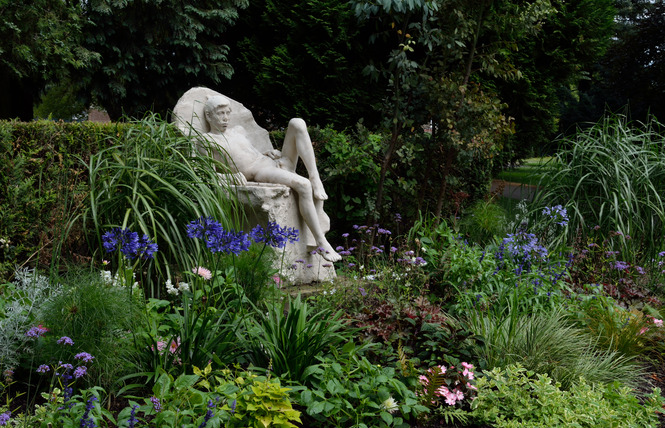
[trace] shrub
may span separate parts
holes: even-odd
[[[62,232],[70,227],[71,221],[83,210],[88,181],[85,165],[90,156],[106,145],[108,136],[124,130],[127,125],[41,121],[25,123],[13,121],[0,121],[0,186],[3,190],[0,194],[0,239],[5,242],[0,251],[0,282],[8,280],[13,273],[15,265],[29,260],[32,266],[43,268],[51,263],[58,264],[63,256],[76,260],[89,256],[80,226],[72,229],[65,240],[66,234]]]
[[[108,285],[98,272],[80,271],[71,271],[59,281],[63,291],[44,304],[39,318],[50,330],[38,352],[36,360],[50,363],[52,359],[64,360],[72,357],[79,352],[86,351],[96,356],[95,365],[89,368],[89,376],[85,378],[89,386],[98,385],[108,390],[121,377],[134,367],[130,363],[131,355],[135,352],[131,332],[139,329],[142,305],[128,293],[124,287]],[[63,347],[55,341],[64,336],[69,337],[75,344],[71,347]]]
[[[355,345],[349,341],[340,351],[333,349],[333,358],[327,357],[319,358],[319,363],[308,370],[310,375],[309,388],[301,392],[299,403],[305,407],[308,415],[315,421],[325,424],[332,423],[337,426],[378,427],[406,427],[411,426],[404,421],[413,420],[428,409],[419,404],[415,393],[402,381],[393,368],[371,364],[367,359],[358,355]]]
[[[31,338],[26,336],[26,332],[35,325],[41,313],[42,305],[48,305],[49,299],[57,297],[61,290],[59,286],[51,284],[48,278],[32,270],[24,269],[18,269],[15,274],[15,278],[13,283],[0,286],[0,346],[0,371],[8,370],[12,371],[17,368],[22,354],[34,352]]]
[[[604,385],[590,384],[582,377],[575,381],[568,390],[562,390],[559,383],[555,382],[547,375],[529,371],[519,365],[510,365],[502,369],[497,368],[483,373],[477,380],[478,396],[472,405],[472,417],[481,423],[488,423],[498,427],[542,427],[565,426],[590,427],[659,427],[658,414],[662,412],[663,399],[659,389],[654,389],[642,405],[630,389],[615,382]]]

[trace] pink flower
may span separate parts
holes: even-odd
[[[648,327],[644,327],[639,331],[638,335],[642,335],[643,334],[647,331],[648,331]]]
[[[654,318],[653,321],[654,325],[656,325],[658,327],[662,327],[663,325],[663,320]]]
[[[202,267],[198,266],[200,267],[194,268],[192,269],[193,273],[194,273],[200,276],[204,279],[206,280],[210,280],[212,278],[212,274],[210,270],[206,268]]]

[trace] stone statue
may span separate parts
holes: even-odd
[[[249,141],[246,130],[241,126],[229,127],[229,120],[232,113],[229,100],[223,96],[211,96],[205,101],[204,112],[205,119],[211,130],[205,134],[208,140],[217,144],[221,150],[219,152],[237,172],[236,177],[240,184],[245,184],[249,181],[286,185],[298,194],[298,210],[312,234],[323,258],[331,262],[339,261],[341,257],[326,239],[324,229],[320,223],[315,202],[328,199],[317,169],[313,148],[305,123],[302,119],[292,119],[287,127],[282,151],[272,149],[262,153]],[[302,160],[309,178],[302,177],[294,171],[299,158]]]
[[[180,98],[173,111],[173,121],[184,134],[196,138],[205,138],[209,144],[199,146],[200,152],[226,162],[235,171],[231,174],[220,174],[220,182],[225,182],[238,198],[245,210],[245,227],[272,222],[300,230],[299,241],[286,247],[284,255],[274,264],[282,277],[294,283],[304,284],[335,279],[336,273],[332,263],[342,258],[334,250],[325,237],[331,222],[322,207],[327,197],[317,169],[312,145],[303,120],[295,118],[289,122],[282,151],[275,150],[267,131],[256,124],[250,111],[240,103],[206,87],[196,87],[190,89]],[[298,159],[302,159],[308,178],[296,174],[295,170]]]

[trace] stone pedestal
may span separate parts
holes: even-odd
[[[264,226],[269,222],[274,222],[283,227],[296,228],[299,232],[299,241],[294,243],[287,243],[285,248],[280,250],[285,252],[279,256],[274,267],[280,271],[280,275],[290,283],[303,284],[320,281],[330,281],[336,277],[334,266],[319,254],[311,254],[318,249],[311,233],[298,212],[297,195],[288,186],[251,182],[243,186],[234,186],[239,202],[243,204],[248,223],[242,228],[249,231],[257,224]],[[328,217],[323,211],[322,200],[317,209],[321,223],[328,231],[330,222]]]
[[[248,222],[242,228],[247,232],[258,224],[265,227],[269,221],[275,222],[282,227],[290,227],[299,230],[299,241],[293,244],[287,244],[282,258],[277,259],[275,267],[286,280],[295,284],[304,284],[320,281],[329,281],[336,277],[335,268],[320,255],[310,253],[317,250],[315,242],[299,213],[297,195],[287,186],[253,182],[246,185],[229,187],[236,191],[238,200],[244,205],[244,212]],[[205,118],[204,105],[209,96],[222,96],[220,93],[204,87],[197,87],[189,90],[180,98],[173,111],[172,120],[184,135],[198,138],[211,130]],[[256,124],[250,111],[240,103],[229,98],[232,113],[228,127],[240,126],[246,131],[247,137],[253,146],[263,153],[273,149],[268,132]],[[323,210],[323,201],[315,201],[320,223],[325,234],[330,229],[330,220]],[[294,264],[297,269],[290,269]]]

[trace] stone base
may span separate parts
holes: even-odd
[[[295,243],[288,243],[284,249],[283,257],[278,257],[274,266],[285,280],[296,285],[316,282],[329,281],[335,278],[336,274],[333,264],[327,261],[319,254],[311,255],[312,251],[316,251],[317,246],[311,233],[301,217],[298,208],[297,195],[288,186],[251,182],[246,185],[240,186],[234,186],[239,202],[243,203],[247,224],[243,225],[243,230],[249,230],[258,224],[266,226],[268,222],[274,222],[281,226],[294,228],[299,231],[299,241]],[[330,224],[329,218],[323,211],[323,201],[317,201],[317,212],[325,233],[329,230]],[[293,264],[296,268],[292,269]]]

